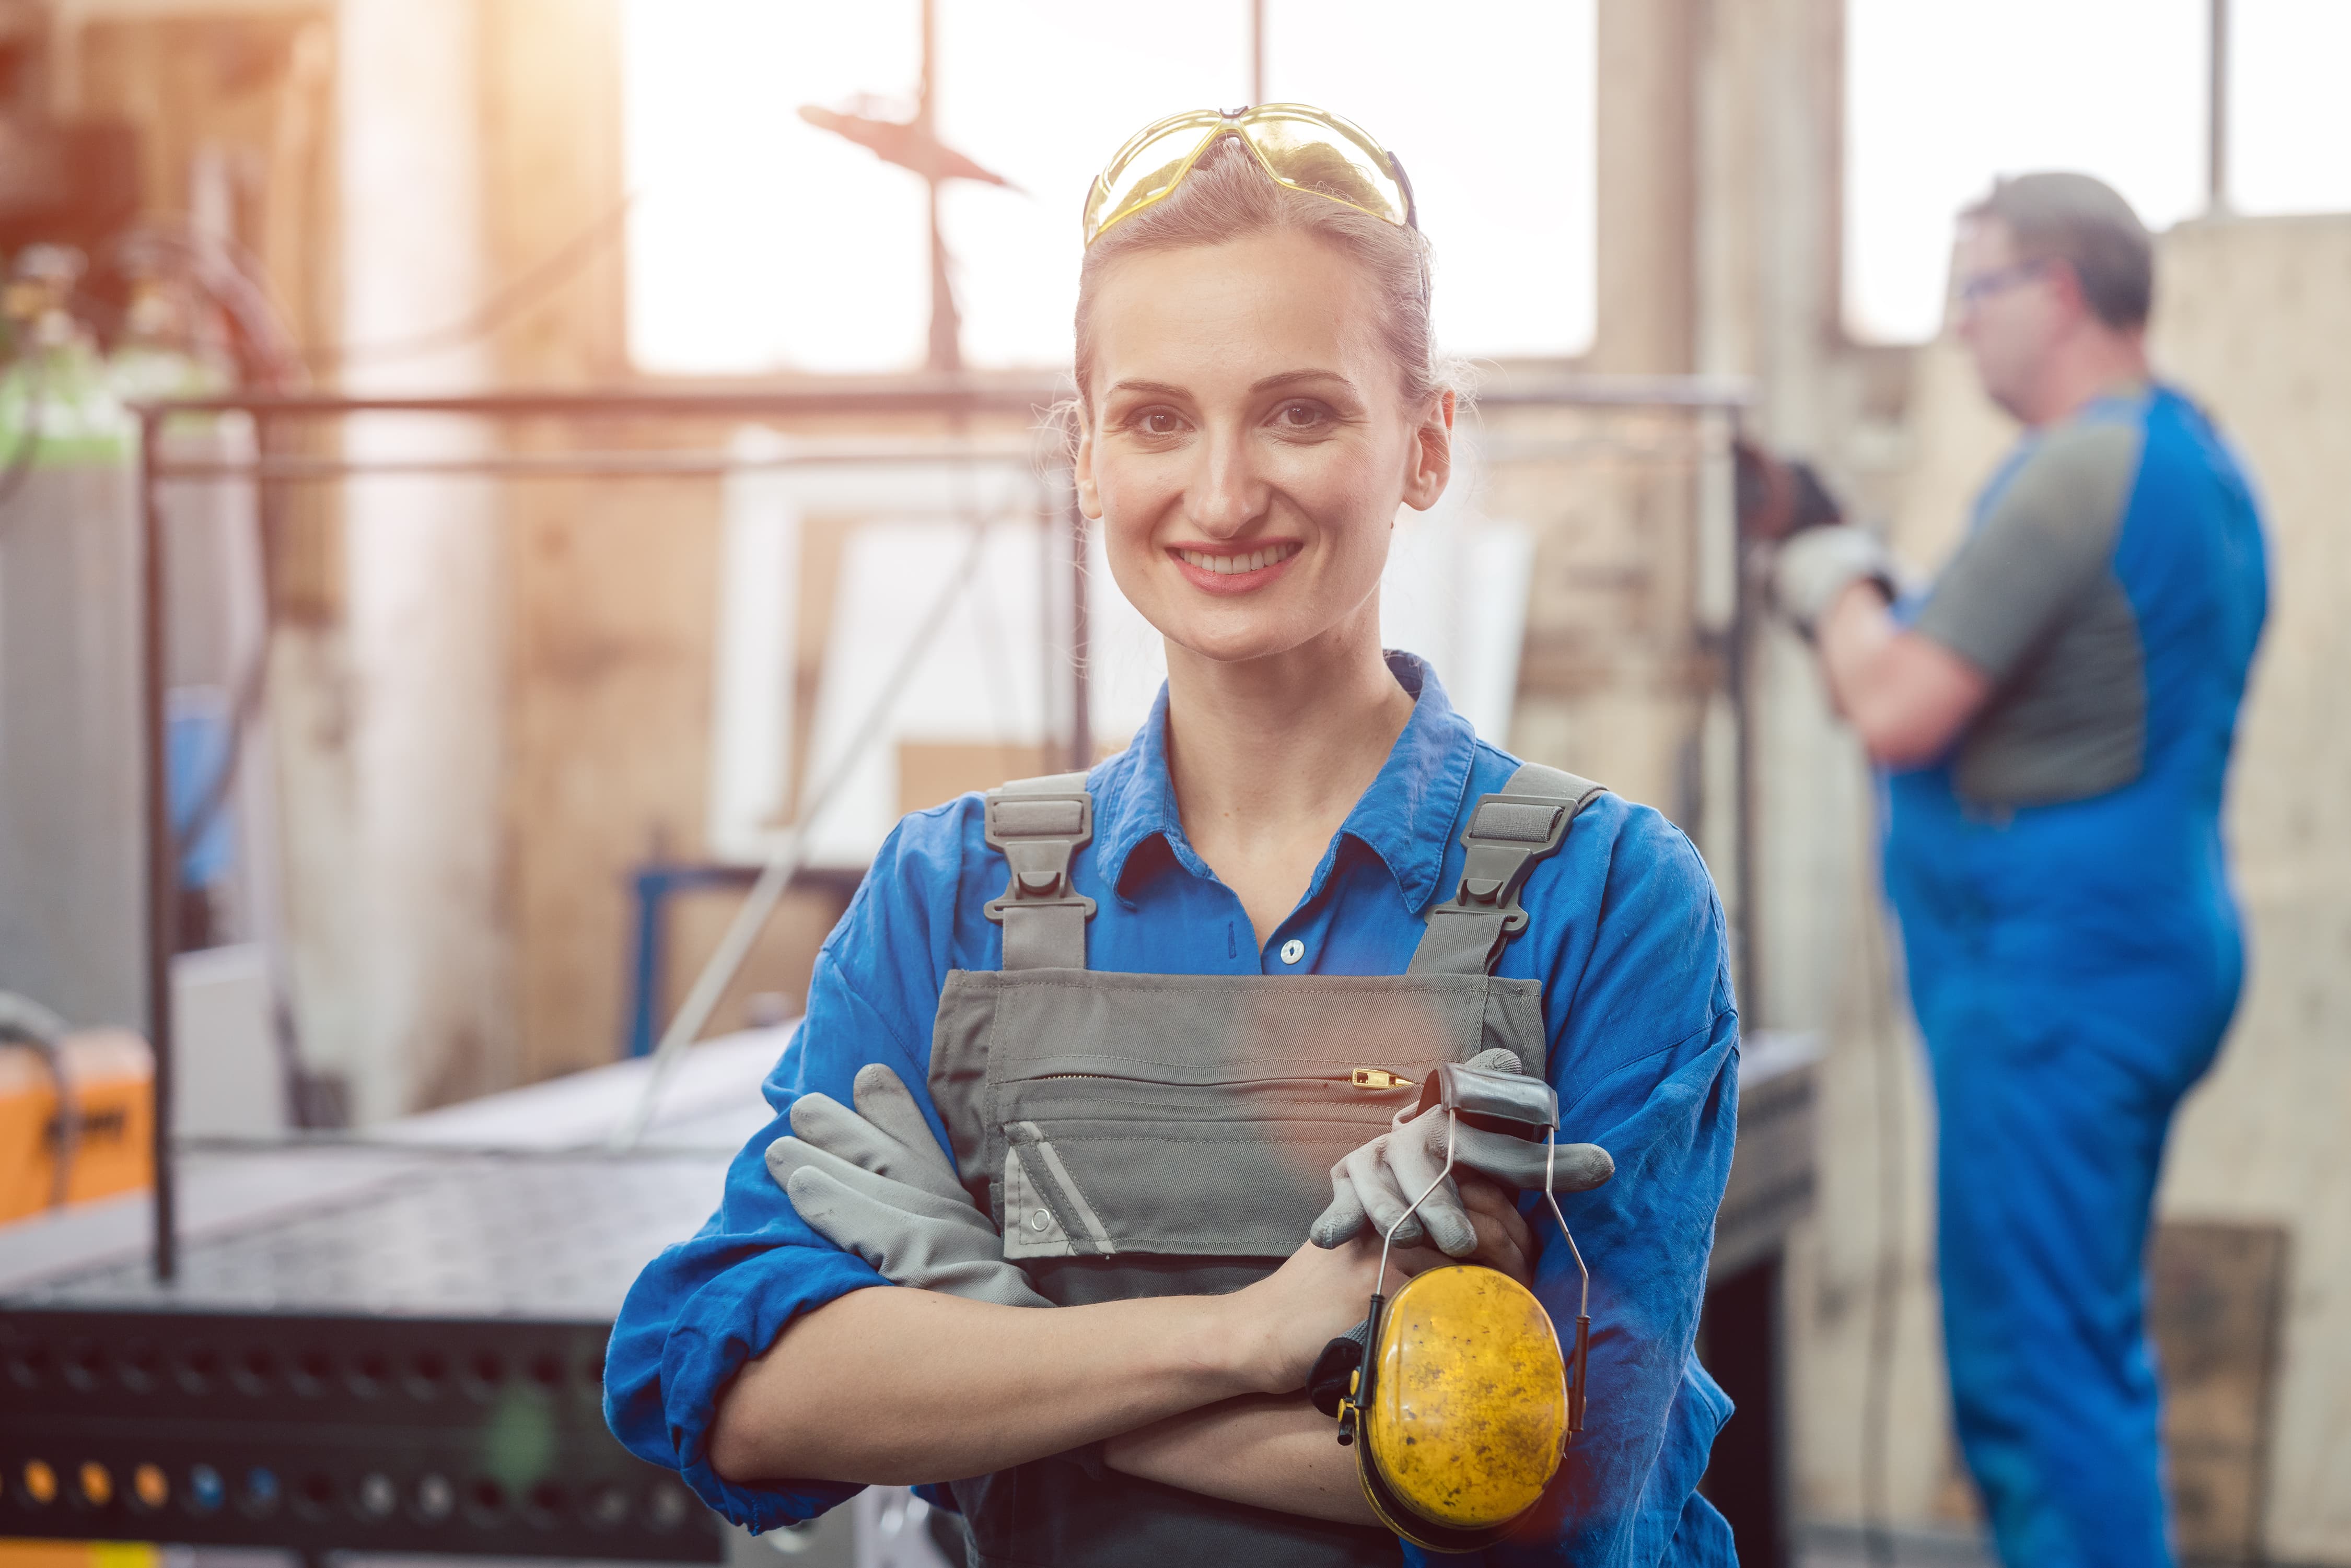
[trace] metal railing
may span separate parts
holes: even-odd
[[[168,792],[163,487],[175,482],[235,479],[280,484],[328,481],[371,474],[475,475],[520,478],[711,476],[761,466],[761,459],[718,452],[516,453],[418,459],[322,458],[274,454],[269,432],[285,423],[372,414],[438,415],[486,421],[824,420],[867,416],[1045,418],[1061,392],[1053,384],[919,376],[759,389],[528,391],[425,396],[237,393],[138,405],[138,604],[141,795],[145,833],[145,1022],[154,1061],[152,1270],[159,1281],[175,1278],[179,1262],[171,963],[177,947],[178,862]],[[1721,496],[1701,504],[1720,509],[1722,548],[1737,549],[1729,516],[1729,446],[1751,397],[1745,382],[1719,378],[1558,376],[1504,384],[1479,395],[1485,411],[1573,407],[1684,412],[1706,419],[1719,443]],[[1752,759],[1746,692],[1753,616],[1745,572],[1732,559],[1723,681],[1736,727],[1736,867],[1740,968],[1747,987],[1752,985]],[[252,462],[173,461],[162,455],[162,427],[173,418],[241,413],[255,421],[261,438]],[[941,455],[936,445],[868,440],[828,443],[774,461],[916,462]],[[1083,592],[1072,596],[1072,751],[1080,766],[1090,760]],[[1083,520],[1072,509],[1075,570],[1083,571]],[[966,458],[983,449],[968,445],[945,456]],[[1556,443],[1538,455],[1560,455]]]

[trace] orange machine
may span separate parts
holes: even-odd
[[[58,1058],[78,1114],[73,1128],[60,1116],[57,1080],[41,1051],[24,1044],[0,1044],[0,1224],[44,1212],[60,1197],[68,1204],[147,1187],[152,1181],[152,1061],[147,1042],[127,1030],[101,1030],[68,1034],[59,1044]],[[70,1131],[71,1152],[62,1194],[58,1190],[58,1160]]]

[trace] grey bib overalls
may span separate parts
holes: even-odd
[[[1264,1277],[1298,1248],[1331,1196],[1330,1167],[1380,1132],[1436,1066],[1504,1046],[1538,1077],[1546,1067],[1540,982],[1491,977],[1493,962],[1528,920],[1516,896],[1533,863],[1558,850],[1574,816],[1601,787],[1530,764],[1472,812],[1460,887],[1433,908],[1407,973],[1392,977],[1176,976],[1092,972],[1086,967],[1085,925],[1095,908],[1069,881],[1071,857],[1092,838],[1092,803],[1081,773],[1010,784],[987,798],[987,840],[1008,857],[1011,883],[987,912],[1004,925],[1004,970],[950,972],[938,1009],[928,1084],[967,1186],[1002,1229],[1006,1251],[1043,1295],[1063,1306],[1156,1295],[1226,1293]],[[954,1484],[980,1565],[1241,1563],[1293,1568],[1400,1563],[1392,1534],[1229,1503],[1114,1473],[1081,1455],[1050,1458]]]

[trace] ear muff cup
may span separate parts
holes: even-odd
[[[1426,1270],[1405,1282],[1384,1304],[1373,1331],[1356,1399],[1358,1470],[1367,1500],[1388,1529],[1427,1550],[1460,1552],[1489,1546],[1538,1501],[1562,1463],[1569,1416],[1564,1360],[1550,1316],[1529,1290],[1492,1269],[1458,1264]]]

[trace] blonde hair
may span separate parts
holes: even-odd
[[[1219,138],[1166,198],[1106,229],[1084,255],[1075,319],[1075,375],[1080,402],[1090,404],[1092,302],[1106,270],[1123,256],[1144,252],[1213,246],[1263,233],[1304,232],[1346,255],[1362,268],[1379,304],[1381,337],[1398,367],[1403,392],[1410,404],[1447,392],[1467,401],[1467,368],[1438,352],[1433,339],[1427,289],[1432,251],[1423,235],[1318,194],[1290,189],[1275,182],[1236,135]]]

